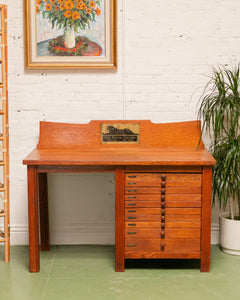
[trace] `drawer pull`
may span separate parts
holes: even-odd
[[[163,222],[165,221],[165,216],[161,216],[162,223]]]
[[[136,185],[136,182],[129,182],[128,185]]]
[[[165,223],[163,221],[161,224],[161,228],[164,229],[165,229]]]
[[[136,224],[132,223],[134,224],[128,224],[128,226],[136,226]]]
[[[136,203],[128,203],[129,206],[136,206]]]
[[[163,243],[161,243],[161,251],[164,251],[165,247],[165,244]]]
[[[136,196],[128,196],[128,199],[136,199]]]
[[[162,209],[162,213],[161,211],[162,216],[165,216],[165,209]]]
[[[162,189],[161,192],[162,195],[165,195],[165,191],[166,193],[165,189]]]
[[[128,247],[136,247],[138,245],[136,244],[127,244]]]
[[[132,213],[136,213],[136,210],[128,210],[128,212]]]
[[[165,238],[165,233],[163,229],[161,232],[161,237],[162,239]]]
[[[165,195],[162,195],[161,198],[162,201],[165,201]]]
[[[129,235],[133,235],[137,233],[135,232],[128,232]]]
[[[129,216],[128,219],[136,219],[136,217]]]
[[[135,188],[134,190],[128,190],[128,192],[136,192]]]
[[[162,202],[161,204],[161,208],[165,208],[165,202]]]
[[[134,175],[129,175],[128,178],[136,178],[138,176]]]
[[[162,182],[161,185],[162,188],[165,188],[166,186],[166,182]]]
[[[162,175],[161,177],[162,181],[165,181],[166,179],[166,175]]]

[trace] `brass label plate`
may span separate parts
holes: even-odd
[[[138,123],[133,123],[115,124],[111,123],[113,124],[101,124],[101,143],[104,144],[139,144],[140,132],[140,124]]]

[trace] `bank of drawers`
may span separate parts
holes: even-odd
[[[202,178],[201,174],[185,173],[126,173],[125,178],[125,258],[150,257],[174,257],[174,253],[181,257],[181,254],[192,253],[200,253],[201,204],[201,190]],[[193,256],[198,258],[198,255]]]

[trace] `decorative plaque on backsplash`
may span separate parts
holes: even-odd
[[[131,123],[117,124],[111,123],[113,124],[101,124],[101,143],[104,144],[139,144],[140,130],[140,124],[138,123]]]

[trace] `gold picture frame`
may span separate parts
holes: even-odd
[[[25,0],[25,69],[115,69],[117,66],[117,53],[116,12],[117,0],[94,0],[90,1],[82,0]]]

